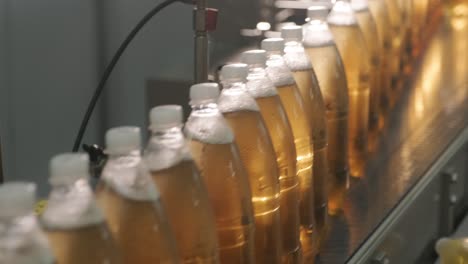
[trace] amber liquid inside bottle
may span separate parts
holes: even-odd
[[[429,0],[412,0],[412,7],[411,36],[411,40],[413,56],[415,57],[419,56],[422,51],[423,46],[423,42],[425,38],[425,29],[428,27],[427,22],[428,20],[427,15],[429,4]]]
[[[248,182],[248,177],[241,162],[236,146],[232,143],[224,144],[211,144],[192,139],[190,143],[192,154],[208,191],[208,195],[215,214],[217,232],[220,250],[220,263],[254,263],[254,225],[251,213],[251,201],[250,188]]]
[[[117,245],[121,252],[123,263],[165,263],[163,264],[177,263],[177,252],[175,252],[175,244],[172,238],[167,220],[158,213],[163,211],[156,200],[135,200],[127,198],[118,193],[102,181],[98,186],[96,192],[96,197],[105,214],[109,228]]]
[[[211,209],[207,199],[202,198],[207,194],[192,160],[184,160],[169,168],[150,172],[158,188],[170,224],[175,235],[179,253],[183,263],[218,263],[218,249],[215,231],[212,221]]]
[[[267,131],[259,112],[243,110],[242,111],[228,112],[223,114],[234,132],[239,151],[240,156],[249,176],[255,220],[255,251],[256,263],[281,263],[282,249],[280,214],[280,191],[279,180],[276,163],[276,156]]]
[[[446,0],[445,3],[445,7],[446,11],[449,16],[460,17],[467,17],[468,15],[468,0]]]
[[[391,97],[390,104],[392,107],[396,103],[398,96],[398,90],[402,80],[401,79],[400,63],[401,57],[401,51],[403,43],[403,38],[404,34],[402,22],[402,14],[399,9],[397,3],[393,0],[385,0],[386,4],[392,31],[392,53],[390,61],[391,76]]]
[[[362,31],[371,60],[370,75],[369,74],[370,81],[369,116],[369,127],[368,148],[370,152],[374,152],[376,150],[379,131],[379,125],[378,127],[380,108],[380,68],[381,66],[379,42],[375,39],[378,35],[375,22],[369,10],[356,11],[356,15],[361,31]]]
[[[117,255],[117,250],[112,240],[111,235],[104,223],[102,223],[71,229],[47,228],[45,229],[56,260],[56,264],[81,264],[85,263],[94,264],[110,264],[121,263]]]
[[[278,92],[282,103],[289,120],[293,134],[297,158],[296,159],[297,177],[298,175],[300,193],[299,194],[299,200],[301,232],[300,237],[304,258],[304,263],[313,263],[318,250],[316,233],[314,229],[315,225],[313,193],[313,176],[312,172],[313,156],[313,152],[312,129],[309,115],[304,106],[299,90],[295,84],[277,87]]]
[[[392,74],[391,70],[392,50],[392,31],[391,24],[386,5],[385,0],[369,0],[369,8],[376,24],[380,46],[380,52],[379,56],[381,60],[380,77],[380,105],[379,128],[382,129],[384,125],[385,118],[388,114],[389,110],[392,92],[391,83]]]
[[[327,205],[328,201],[327,186],[327,182],[329,175],[327,157],[327,148],[325,111],[320,92],[315,91],[313,90],[319,89],[318,83],[313,80],[314,73],[311,68],[310,70],[292,72],[298,87],[306,108],[310,113],[312,121],[312,133],[314,150],[313,155],[313,162],[314,208],[316,220],[316,225],[318,233],[318,247],[320,248],[322,241],[326,238],[328,230],[328,212]]]
[[[323,96],[325,105],[327,121],[328,153],[327,153],[330,176],[327,184],[329,189],[328,198],[328,208],[329,214],[334,215],[342,209],[343,200],[345,196],[348,182],[348,138],[347,134],[348,128],[348,101],[346,76],[344,71],[344,67],[339,54],[335,45],[330,45],[311,47],[307,47],[306,52],[310,59],[318,79]]]
[[[255,98],[270,135],[275,152],[279,171],[280,189],[280,215],[282,232],[284,261],[286,263],[301,263],[302,255],[299,237],[300,224],[299,217],[299,198],[300,194],[299,183],[296,173],[296,155],[293,136],[290,125],[279,96],[275,95],[273,96]]]
[[[348,144],[350,172],[353,177],[364,177],[367,154],[368,120],[369,112],[370,81],[369,77],[370,73],[370,59],[367,50],[365,41],[359,28],[357,25],[346,26],[340,25],[329,25],[332,31],[338,48],[342,57],[345,68],[347,78],[349,101],[349,115]]]

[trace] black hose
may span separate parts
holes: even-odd
[[[184,0],[165,0],[159,4],[146,14],[130,32],[120,46],[105,69],[103,74],[98,85],[95,90],[82,121],[73,146],[73,152],[77,152],[79,148],[91,116],[98,100],[102,92],[109,77],[123,53],[134,38],[141,29],[145,26],[148,21],[166,7],[174,3],[179,1],[185,3],[192,3],[192,1]]]

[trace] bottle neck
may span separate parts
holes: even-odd
[[[193,113],[202,114],[206,112],[219,112],[218,107],[215,101],[216,100],[205,100],[201,101],[192,101],[191,104],[192,111],[191,115],[195,114]]]
[[[302,47],[302,43],[297,40],[287,40],[285,43],[285,47]]]
[[[249,65],[249,73],[247,79],[250,80],[254,79],[263,78],[266,76],[265,65]]]
[[[283,59],[283,52],[281,51],[277,51],[275,52],[268,52],[267,55],[267,63],[268,65],[268,61],[272,61],[281,60]]]
[[[156,139],[176,138],[182,136],[183,136],[182,131],[182,125],[178,125],[180,126],[175,126],[167,128],[156,127],[151,129],[152,133],[152,137]]]
[[[240,80],[225,80],[221,82],[223,90],[224,89],[241,89],[245,88],[245,82],[244,82]]]
[[[130,157],[139,158],[141,157],[141,153],[140,149],[136,148],[135,149],[126,151],[125,152],[121,152],[109,153],[108,159],[111,160],[115,160],[124,157]]]

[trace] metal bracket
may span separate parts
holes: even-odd
[[[440,236],[447,236],[451,234],[454,230],[455,218],[455,205],[457,204],[458,198],[456,194],[454,194],[453,187],[458,181],[459,177],[457,172],[450,169],[449,170],[443,171],[441,175],[441,193],[440,200],[441,204],[440,225]]]

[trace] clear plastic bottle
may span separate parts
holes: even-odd
[[[315,224],[313,192],[313,173],[312,175],[313,155],[312,124],[311,115],[306,109],[300,93],[293,76],[286,64],[283,58],[284,50],[284,40],[281,38],[270,38],[262,41],[261,46],[267,53],[266,71],[268,76],[273,82],[277,90],[292,129],[297,157],[296,158],[296,165],[300,191],[300,200],[299,204],[300,214],[300,235],[304,259],[304,263],[313,263],[317,250],[317,236],[315,228]]]
[[[363,33],[359,27],[357,19],[349,0],[338,0],[334,6],[327,19],[329,25],[334,37],[337,46],[344,63],[347,78],[349,101],[349,127],[348,134],[349,158],[350,172],[352,177],[364,177],[367,153],[368,124],[370,92],[370,69],[371,61]]]
[[[392,92],[391,83],[392,74],[391,67],[391,62],[393,54],[392,49],[393,49],[392,42],[392,29],[387,7],[385,0],[369,0],[368,2],[370,11],[376,23],[378,40],[380,45],[381,70],[380,77],[380,109],[379,126],[381,129],[384,125],[384,121],[389,111]]]
[[[171,226],[175,234],[178,250],[183,263],[201,263],[206,264],[219,263],[219,250],[214,217],[205,186],[201,178],[190,153],[190,149],[182,132],[182,107],[177,105],[166,105],[153,108],[150,113],[150,127],[152,134],[144,154],[144,158],[160,193],[161,199]]]
[[[50,162],[50,177],[49,181],[53,187],[49,197],[47,206],[42,216],[42,222],[52,248],[56,260],[56,264],[80,264],[84,263],[95,264],[108,264],[121,263],[120,254],[117,249],[109,231],[102,212],[96,202],[91,188],[88,182],[89,174],[89,159],[86,154],[74,153],[65,153],[53,157]]]
[[[171,264],[180,262],[176,247],[175,239],[162,206],[159,194],[154,185],[149,172],[141,157],[141,142],[140,129],[136,127],[118,127],[109,130],[106,134],[106,152],[109,156],[96,191],[96,198],[105,215],[111,232],[121,252],[123,263],[129,264],[138,263],[158,263]]]
[[[248,72],[247,64],[230,64],[223,67],[221,71],[221,80],[223,89],[218,101],[218,106],[234,133],[236,142],[239,148],[240,157],[248,173],[251,190],[255,221],[255,251],[256,263],[281,263],[282,249],[280,214],[280,188],[276,157],[272,143],[258,106],[253,98],[246,90],[245,83]]]
[[[240,158],[237,146],[234,141],[234,134],[219,110],[216,102],[219,96],[219,86],[215,83],[200,83],[192,86],[190,90],[190,103],[193,109],[185,126],[186,134],[190,141],[191,150],[195,162],[206,185],[208,193],[214,212],[220,249],[220,263],[254,263],[254,221],[250,187],[247,174]]]
[[[385,0],[390,21],[391,25],[392,33],[392,53],[390,62],[391,76],[391,86],[392,92],[390,104],[392,106],[396,103],[398,92],[399,85],[401,84],[401,73],[400,68],[401,52],[403,41],[404,32],[402,22],[402,15],[397,4],[395,0]],[[425,1],[427,0],[420,0]]]
[[[322,95],[318,81],[313,68],[302,45],[302,28],[299,26],[286,26],[281,29],[282,36],[285,40],[285,53],[284,58],[288,66],[291,70],[305,104],[307,111],[311,114],[312,120],[312,131],[314,150],[313,170],[314,182],[314,193],[315,213],[317,230],[319,234],[318,246],[320,247],[328,232],[328,198],[327,181],[330,176],[329,173],[327,155],[327,130],[325,108]]]
[[[325,102],[327,122],[328,142],[328,166],[331,174],[329,178],[328,186],[329,190],[328,199],[328,210],[331,215],[338,213],[342,208],[349,181],[348,154],[348,114],[349,110],[348,101],[348,94],[346,76],[342,61],[331,32],[326,21],[330,7],[325,4],[311,6],[308,10],[308,23],[303,26],[304,36],[303,42],[308,56],[316,72]]]
[[[53,256],[46,236],[39,225],[34,212],[34,206],[36,197],[36,184],[25,182],[7,182],[0,186],[0,263],[5,264],[54,264]]]
[[[279,174],[280,186],[280,215],[282,231],[283,247],[283,263],[302,263],[302,254],[299,236],[300,225],[299,216],[299,181],[296,172],[296,154],[293,136],[289,121],[276,89],[273,83],[268,77],[265,69],[266,65],[266,52],[263,50],[251,50],[243,53],[242,58],[243,62],[247,64],[249,69],[249,73],[247,77],[246,88],[249,93],[253,96],[257,103],[273,144],[276,155]]]
[[[375,41],[376,35],[378,38],[378,33],[376,24],[370,12],[368,4],[368,0],[351,0],[351,4],[356,15],[357,20],[364,37],[371,60],[370,83],[369,117],[369,127],[368,148],[370,152],[374,152],[377,146],[377,142],[379,133],[379,126],[378,126],[380,111],[380,92],[381,94],[380,85],[381,55],[379,42]]]

